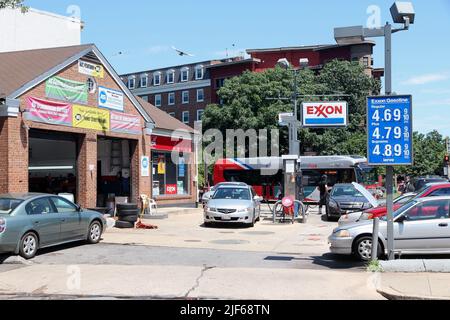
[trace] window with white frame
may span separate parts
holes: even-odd
[[[169,115],[175,118],[175,112],[170,112]]]
[[[173,84],[174,82],[175,76],[175,72],[174,70],[171,70],[167,71],[166,79],[166,83],[169,84]]]
[[[161,85],[161,74],[162,73],[158,72],[154,74],[153,77],[153,82],[154,86],[158,86]]]
[[[197,102],[203,102],[204,100],[204,89],[197,89]]]
[[[171,105],[175,105],[175,93],[171,92],[173,93],[169,93],[168,96],[168,104]]]
[[[189,68],[185,67],[186,68],[181,69],[181,82],[187,82],[189,79]]]
[[[148,75],[146,74],[142,75],[141,74],[140,83],[140,87],[143,88],[147,87],[148,85]]]
[[[186,124],[189,123],[189,111],[183,111],[182,116],[182,122]]]
[[[160,107],[162,103],[162,101],[161,94],[156,94],[155,97],[155,105],[156,107]]]
[[[135,89],[136,80],[135,77],[131,77],[129,78],[128,79],[128,88],[131,89]]]
[[[198,110],[197,111],[197,121],[202,121],[203,116],[204,112],[204,110],[202,109]]]
[[[182,103],[184,104],[188,104],[189,102],[189,91],[183,91],[182,94]]]
[[[204,76],[204,66],[202,65],[200,65],[196,67],[195,72],[195,79],[198,80],[202,80]]]

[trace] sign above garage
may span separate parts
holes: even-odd
[[[348,106],[347,102],[341,102],[306,102],[302,104],[302,126],[308,128],[323,128],[344,127],[348,127]]]

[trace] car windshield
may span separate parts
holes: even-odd
[[[394,200],[394,204],[402,205],[405,204],[415,197],[415,195],[410,195],[408,196],[400,197]]]
[[[333,189],[332,194],[333,197],[343,196],[362,197],[364,196],[357,190],[357,189],[352,186],[337,186]]]
[[[248,189],[246,188],[219,188],[215,193],[213,197],[213,199],[217,200],[220,199],[243,200],[250,200],[250,193]]]
[[[23,202],[23,200],[7,198],[0,198],[0,214],[10,214],[16,209],[19,204]]]
[[[416,205],[417,201],[413,200],[411,200],[405,204],[397,210],[396,210],[393,215],[395,219],[396,218],[408,210],[415,205]],[[387,216],[383,216],[385,217],[379,218],[382,220],[387,221]]]

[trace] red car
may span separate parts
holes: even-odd
[[[444,183],[440,184],[433,184],[423,188],[414,198],[421,198],[437,196],[450,196],[450,183]],[[385,206],[375,208],[371,209],[365,211],[366,216],[369,220],[371,219],[383,217],[387,214],[387,207]],[[397,210],[405,204],[401,203],[399,204],[394,204],[394,211]]]

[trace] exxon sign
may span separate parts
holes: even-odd
[[[302,104],[302,123],[303,127],[312,128],[342,127],[348,127],[348,106],[347,102],[308,102]]]

